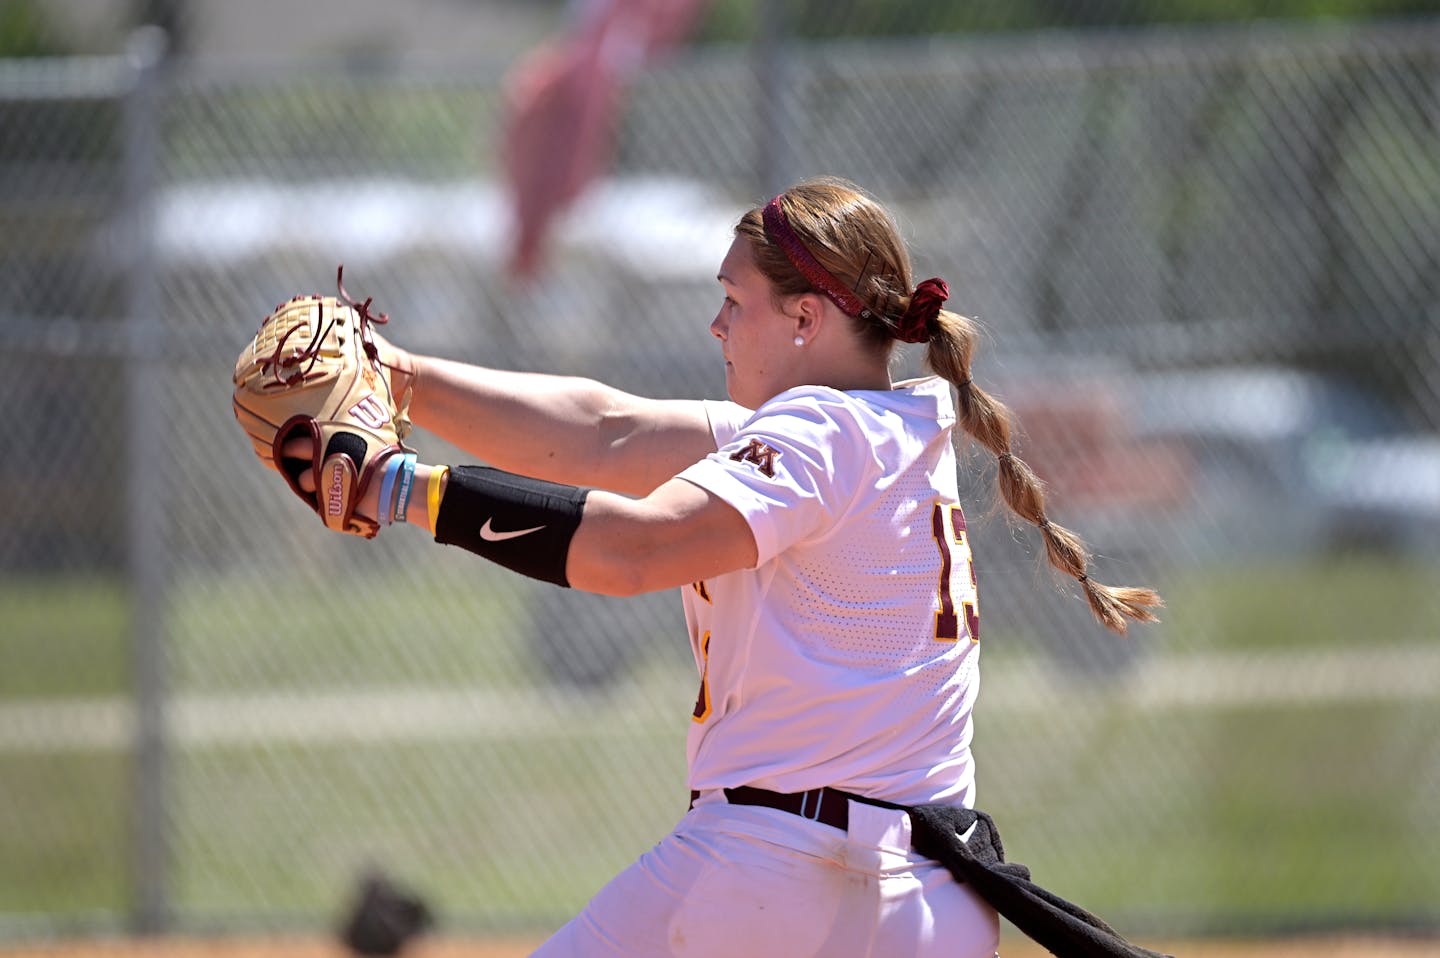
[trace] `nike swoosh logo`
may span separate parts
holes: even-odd
[[[497,532],[491,527],[491,519],[488,518],[479,530],[480,537],[484,540],[492,542],[499,542],[527,535],[545,529],[544,525],[527,529],[513,531]]]

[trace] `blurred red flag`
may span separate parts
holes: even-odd
[[[609,163],[614,124],[628,79],[684,41],[709,0],[581,0],[574,4],[573,25],[566,35],[543,45],[519,61],[505,81],[505,123],[502,160],[511,193],[515,224],[515,242],[509,266],[513,275],[530,279],[541,269],[548,226]]]

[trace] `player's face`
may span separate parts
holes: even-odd
[[[723,260],[717,277],[723,286],[725,298],[717,315],[710,325],[710,331],[721,343],[725,364],[727,390],[732,401],[754,409],[786,388],[796,385],[794,362],[799,351],[794,345],[795,321],[775,307],[768,281],[755,265],[748,241],[737,236]]]

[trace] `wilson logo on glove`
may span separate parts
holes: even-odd
[[[386,427],[391,421],[391,413],[373,393],[366,396],[352,406],[348,411],[349,415],[358,422],[372,429],[380,429]]]
[[[342,513],[345,500],[344,495],[347,471],[343,462],[337,461],[332,467],[332,473],[327,508],[328,514],[333,517],[339,517]]]

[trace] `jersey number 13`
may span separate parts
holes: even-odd
[[[966,631],[972,642],[979,642],[977,585],[972,553],[968,538],[964,514],[960,506],[936,502],[932,509],[932,533],[941,555],[941,565],[938,589],[940,607],[935,616],[935,641],[957,642],[961,634],[959,616],[963,611]]]

